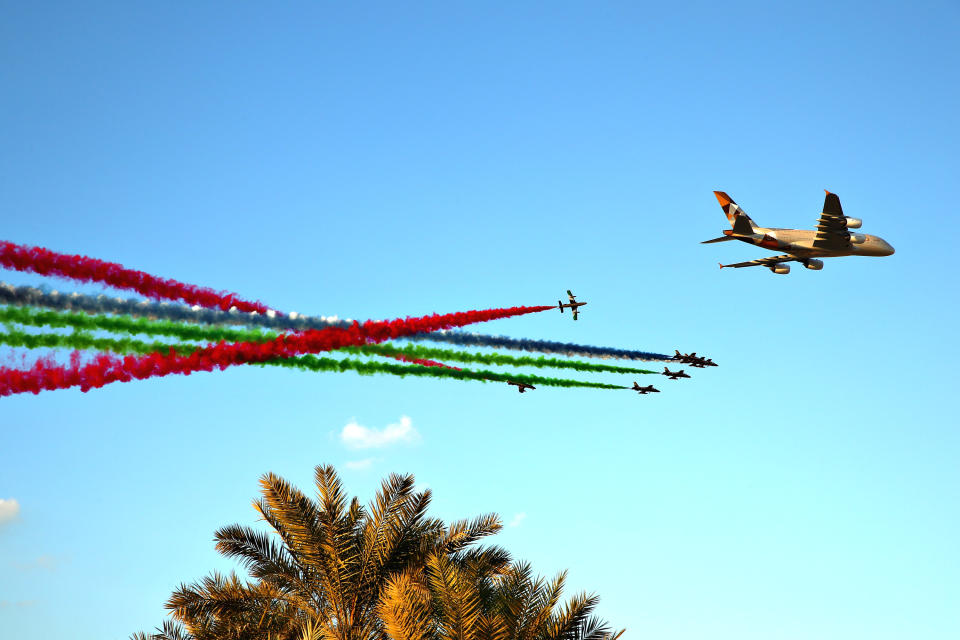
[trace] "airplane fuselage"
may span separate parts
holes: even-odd
[[[855,255],[880,257],[892,255],[894,251],[893,247],[879,236],[851,233],[850,247],[842,250],[828,249],[816,246],[817,231],[796,229],[755,227],[752,236],[734,236],[738,240],[773,251],[783,252],[802,258],[837,257]],[[733,235],[732,231],[726,230],[724,235]]]

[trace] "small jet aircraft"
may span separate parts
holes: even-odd
[[[520,382],[509,381],[507,385],[514,385],[518,387],[518,392],[522,394],[528,389],[534,390],[536,387],[532,385]]]
[[[676,380],[680,378],[689,378],[691,377],[682,370],[677,371],[679,372],[671,372],[666,366],[662,375],[668,376],[672,380]]]
[[[564,308],[571,308],[572,310],[574,320],[578,320],[578,308],[587,304],[587,302],[577,302],[574,295],[569,289],[567,292],[570,302],[569,304],[565,304],[558,300],[558,305],[562,314]]]
[[[707,366],[720,366],[711,359],[701,356],[697,356],[695,352],[684,354],[680,353],[679,350],[675,350],[675,355],[670,358],[672,360],[679,361],[683,363],[689,364],[694,367],[703,368]]]
[[[791,272],[788,262],[795,261],[812,270],[820,270],[824,267],[821,258],[856,255],[869,256],[888,256],[894,254],[894,248],[884,240],[876,236],[849,232],[862,226],[862,220],[844,216],[838,195],[825,190],[826,194],[824,205],[815,230],[807,230],[759,227],[724,191],[714,191],[715,195],[733,229],[723,231],[723,236],[702,242],[702,244],[738,240],[770,250],[786,252],[780,255],[744,262],[719,266],[737,268],[756,266],[765,266],[778,275]]]
[[[635,380],[632,389],[636,391],[640,394],[643,395],[647,394],[651,392],[659,392],[659,390],[655,388],[651,385],[644,387],[639,386]]]
[[[702,368],[709,366],[719,366],[709,358],[701,357],[696,357],[698,358],[693,358],[687,361],[691,367]]]

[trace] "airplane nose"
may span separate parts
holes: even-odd
[[[884,242],[884,247],[886,251],[885,255],[890,256],[888,255],[892,255],[895,253],[895,249],[890,244],[885,241]]]

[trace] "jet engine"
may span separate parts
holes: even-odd
[[[862,220],[857,218],[846,217],[846,227],[854,229],[862,227]]]
[[[866,235],[862,234],[851,234],[850,238],[851,244],[863,244],[867,239]]]
[[[769,267],[772,272],[776,274],[788,274],[790,271],[790,265],[781,263]]]
[[[816,259],[809,259],[803,262],[803,263],[806,268],[812,270],[822,270],[823,266],[823,261]]]

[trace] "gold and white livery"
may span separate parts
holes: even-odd
[[[850,229],[859,229],[863,222],[859,219],[844,216],[838,195],[827,191],[822,212],[815,230],[808,230],[759,227],[724,191],[714,191],[715,195],[733,229],[723,231],[724,236],[703,242],[703,244],[734,240],[738,240],[774,251],[782,251],[781,255],[744,262],[719,266],[737,268],[755,266],[765,266],[776,274],[788,274],[791,266],[785,263],[796,261],[813,270],[823,269],[823,262],[819,258],[859,255],[866,256],[888,256],[894,254],[894,248],[882,238],[867,234],[851,233]]]

